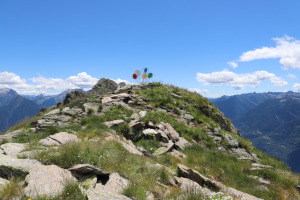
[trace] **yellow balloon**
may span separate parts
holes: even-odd
[[[142,78],[145,79],[147,78],[147,74],[145,74],[147,73],[143,74]]]

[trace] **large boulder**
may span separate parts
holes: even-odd
[[[29,170],[37,165],[41,165],[37,160],[29,159],[17,159],[16,157],[5,155],[1,154],[3,155],[0,155],[0,177],[22,177],[26,176],[29,172]]]
[[[101,78],[97,83],[88,94],[94,96],[101,96],[107,93],[112,92],[113,92],[118,89],[118,85],[113,80],[109,79]]]
[[[64,106],[65,105],[69,104],[75,100],[87,97],[87,94],[84,92],[80,90],[74,90],[76,91],[72,91],[67,93],[65,98],[63,102]]]
[[[39,143],[45,146],[63,145],[64,144],[71,142],[78,142],[79,140],[77,136],[73,134],[65,132],[61,132],[57,133],[41,140],[40,139]]]
[[[29,197],[44,196],[42,195],[49,196],[53,196],[60,195],[62,192],[66,184],[67,183],[71,181],[76,181],[76,180],[69,171],[61,168],[55,165],[43,166],[45,165],[40,165],[31,169],[25,179],[26,183],[28,184],[24,190],[25,194]]]
[[[78,164],[74,166],[73,167],[68,169],[73,175],[74,176],[79,179],[82,177],[89,175],[98,175],[103,176],[108,175],[110,174],[101,169],[92,165],[88,164]]]
[[[123,195],[117,194],[115,194],[110,191],[104,190],[97,188],[89,188],[91,189],[87,190],[87,194],[88,200],[120,200],[131,200],[131,199]]]
[[[25,149],[26,145],[21,143],[5,143],[7,144],[2,144],[0,148],[1,149],[2,149],[4,154],[12,156],[16,156],[22,151]]]
[[[113,173],[109,175],[109,180],[104,184],[100,183],[96,184],[96,189],[109,191],[115,194],[122,194],[123,190],[129,186],[130,182],[126,179],[122,177],[117,173]]]
[[[170,124],[166,123],[165,126],[168,131],[168,133],[167,133],[170,139],[175,142],[179,140],[179,134]]]

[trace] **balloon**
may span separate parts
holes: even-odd
[[[144,79],[148,78],[147,77],[147,74],[145,72],[142,77]]]
[[[153,77],[153,73],[149,73],[148,76],[148,78],[152,78]]]
[[[149,68],[144,68],[144,73],[147,73],[148,69]]]
[[[137,79],[137,75],[135,74],[133,74],[133,79]]]
[[[135,73],[137,76],[140,76],[141,74],[140,70],[136,70]]]

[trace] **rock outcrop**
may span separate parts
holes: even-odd
[[[118,85],[114,81],[110,79],[106,79],[102,78],[97,83],[88,94],[92,96],[101,96],[107,93],[112,92],[113,92],[118,89]]]

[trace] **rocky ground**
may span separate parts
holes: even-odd
[[[101,79],[88,94],[78,91],[69,92],[65,100],[48,109],[42,109],[36,118],[17,126],[0,137],[2,144],[0,148],[0,198],[5,199],[88,199],[92,200],[113,199],[247,199],[299,199],[298,186],[298,176],[293,174],[280,162],[253,148],[250,142],[240,137],[238,132],[224,115],[209,102],[199,95],[169,86],[151,83],[136,85],[119,85],[108,79]],[[73,188],[73,194],[66,192],[68,188]],[[14,189],[19,188],[18,193],[13,189],[8,189],[14,184]]]

